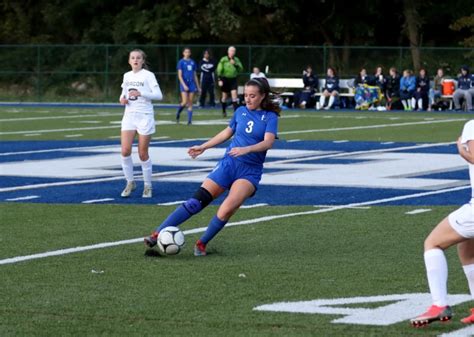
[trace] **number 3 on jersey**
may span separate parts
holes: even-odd
[[[247,128],[245,130],[247,133],[251,133],[253,131],[253,127],[254,123],[253,121],[249,121],[247,124]]]

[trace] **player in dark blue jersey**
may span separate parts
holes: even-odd
[[[197,66],[194,60],[191,59],[191,52],[190,48],[184,48],[183,53],[183,58],[179,61],[177,65],[178,77],[180,83],[181,101],[180,106],[177,111],[176,116],[176,120],[179,124],[180,115],[183,109],[187,106],[188,116],[188,125],[192,123],[192,113],[194,93],[200,91],[200,88],[196,70],[197,70]]]
[[[208,226],[206,231],[197,242],[194,248],[195,256],[206,256],[206,245],[224,226],[230,218],[248,198],[254,195],[257,190],[261,178],[267,150],[271,148],[277,136],[278,120],[280,109],[278,105],[272,101],[270,88],[266,79],[259,78],[248,81],[244,88],[245,105],[236,110],[230,122],[228,127],[203,144],[189,148],[188,153],[194,159],[208,149],[217,146],[233,137],[231,143],[227,148],[224,156],[204,181],[193,197],[180,206],[149,236],[144,239],[146,245],[151,248],[156,245],[158,235],[161,230],[169,226],[177,226],[199,212],[229,188],[229,193]]]

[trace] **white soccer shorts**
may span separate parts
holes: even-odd
[[[458,234],[466,238],[474,238],[474,204],[465,204],[460,208],[451,213],[448,218],[451,226]]]
[[[150,135],[155,133],[155,122],[153,114],[133,113],[125,113],[122,120],[121,127],[121,131],[137,131],[141,135]]]

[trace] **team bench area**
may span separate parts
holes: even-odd
[[[271,88],[279,93],[284,102],[292,102],[296,91],[304,89],[303,81],[301,77],[297,78],[267,78],[268,81]],[[345,101],[352,100],[355,94],[353,85],[354,79],[350,78],[351,79],[340,79],[339,84],[340,89],[339,96]],[[453,95],[442,95],[441,99],[449,102],[449,109],[453,109]],[[325,83],[325,79],[319,79],[318,90],[313,96],[320,96]],[[238,86],[238,92],[239,96],[243,96],[244,90],[244,86]],[[457,83],[455,80],[455,84],[457,88]]]

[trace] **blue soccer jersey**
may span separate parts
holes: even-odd
[[[239,107],[235,112],[228,126],[233,130],[234,134],[232,141],[228,148],[226,150],[226,157],[229,150],[235,147],[244,147],[254,145],[264,140],[265,133],[269,132],[275,134],[275,138],[277,136],[278,122],[278,117],[276,113],[271,111],[257,110],[250,110],[245,107]],[[234,159],[253,166],[262,167],[266,157],[266,151],[262,152],[255,152],[234,158]]]
[[[194,83],[194,74],[197,68],[196,67],[196,63],[191,59],[186,59],[182,58],[178,63],[177,66],[177,70],[181,70],[183,79],[187,85],[189,83]]]

